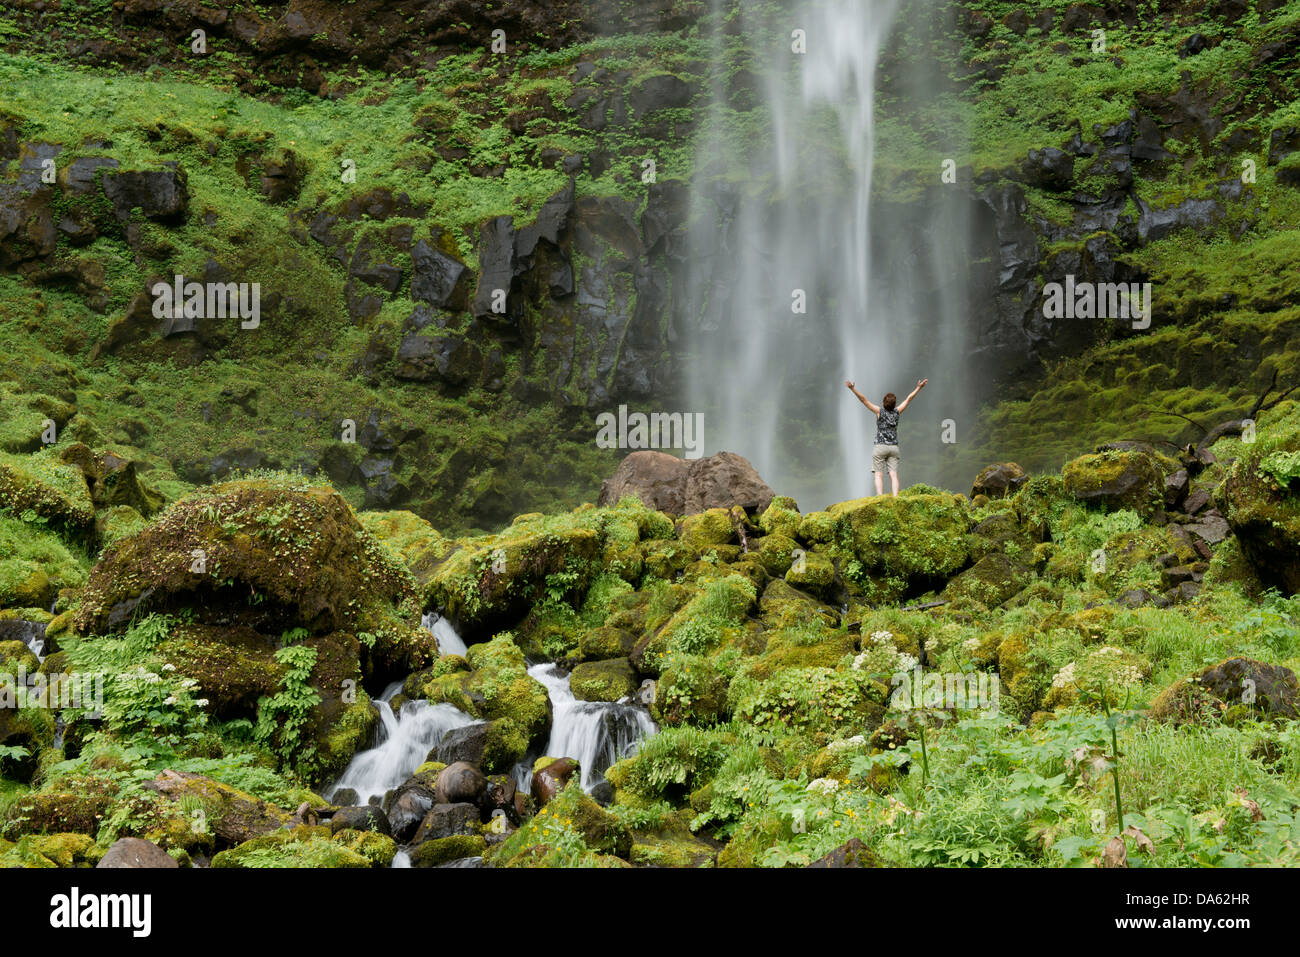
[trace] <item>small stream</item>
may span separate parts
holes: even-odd
[[[552,705],[553,717],[551,733],[542,755],[558,758],[566,757],[578,760],[581,771],[581,787],[589,793],[603,780],[604,771],[618,761],[634,753],[642,739],[656,733],[657,728],[646,709],[628,699],[620,702],[590,702],[577,699],[570,690],[569,675],[553,663],[542,663],[529,668],[527,673],[545,686]],[[531,786],[531,762],[526,761],[516,766],[515,777],[518,786],[525,791]]]
[[[578,760],[581,770],[580,786],[589,793],[604,780],[603,774],[613,763],[634,753],[642,740],[658,731],[646,708],[629,698],[619,702],[587,702],[576,699],[570,689],[569,674],[551,662],[530,666],[527,673],[546,687],[552,707],[552,728],[545,748],[532,752],[514,767],[513,776],[517,786],[527,794],[531,786],[533,761],[541,755]],[[390,703],[400,692],[404,682],[394,682],[375,702],[381,721],[376,745],[355,755],[338,780],[325,793],[330,800],[348,790],[356,792],[355,804],[381,804],[386,794],[406,782],[449,732],[482,722],[448,704],[406,699],[395,712]],[[422,625],[436,636],[441,654],[466,654],[466,646],[449,621],[434,611],[423,616]],[[393,868],[410,868],[410,857],[403,848],[392,861]],[[470,858],[444,866],[481,867],[481,858]]]

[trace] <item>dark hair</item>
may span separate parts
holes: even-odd
[[[897,399],[895,394],[891,392],[885,395],[882,402],[883,408],[888,411],[894,411]]]

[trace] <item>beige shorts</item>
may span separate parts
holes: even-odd
[[[899,464],[899,447],[895,445],[878,445],[873,445],[872,466],[873,472],[882,473],[888,471],[897,473]]]

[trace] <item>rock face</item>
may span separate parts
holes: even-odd
[[[105,869],[138,868],[177,869],[179,865],[178,861],[157,845],[149,841],[137,838],[127,837],[118,839],[107,851],[96,867]]]
[[[751,512],[764,512],[776,495],[746,459],[734,453],[724,452],[692,461],[683,460],[661,452],[645,450],[633,452],[625,458],[612,477],[603,483],[597,504],[610,506],[626,495],[635,495],[646,505],[671,515],[697,514],[712,508],[742,507]]]

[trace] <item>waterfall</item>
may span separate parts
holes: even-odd
[[[934,482],[954,451],[940,439],[945,418],[964,424],[965,288],[965,202],[953,186],[939,187],[945,147],[923,142],[905,125],[921,114],[936,66],[899,49],[899,23],[914,31],[921,16],[939,17],[938,4],[915,3],[901,15],[905,0],[795,0],[783,10],[737,11],[742,26],[715,34],[712,98],[692,184],[691,262],[687,296],[691,311],[687,385],[691,407],[705,412],[706,452],[725,449],[746,455],[777,492],[793,495],[806,510],[868,493],[875,418],[843,385],[848,379],[877,404],[891,390],[901,401],[922,377],[932,385],[902,417],[902,483]],[[873,187],[880,138],[876,113],[880,59],[889,54],[897,76],[891,100],[908,104],[889,144],[933,153],[934,189],[925,201],[900,205]],[[733,64],[756,76],[752,111],[737,105]],[[806,53],[795,52],[797,30],[805,37]]]
[[[589,792],[603,780],[603,772],[615,762],[633,754],[643,738],[658,730],[646,710],[627,699],[619,702],[588,702],[577,699],[570,690],[569,675],[553,664],[546,663],[529,667],[528,673],[545,686],[552,704],[552,729],[543,755],[556,758],[567,757],[579,761],[582,788]],[[531,785],[531,768],[523,765],[515,776],[519,786],[525,790]]]
[[[377,745],[356,755],[330,791],[331,796],[346,788],[356,790],[358,804],[370,803],[375,799],[382,799],[385,793],[406,781],[425,760],[429,752],[448,731],[479,722],[447,703],[432,704],[423,700],[409,700],[402,705],[399,713],[395,713],[389,703],[403,685],[399,681],[389,686],[376,704],[381,716],[380,740]]]
[[[467,652],[467,647],[464,642],[450,622],[440,613],[436,611],[424,613],[420,625],[435,636],[441,655],[452,654],[465,656]]]

